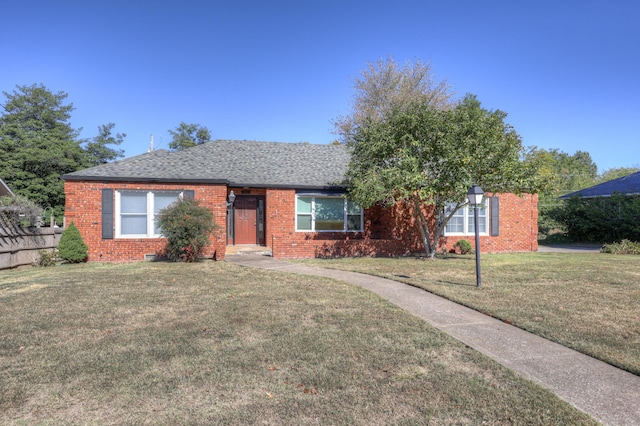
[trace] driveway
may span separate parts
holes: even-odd
[[[552,252],[575,253],[599,253],[602,245],[596,244],[567,244],[563,245],[538,245],[538,252]]]

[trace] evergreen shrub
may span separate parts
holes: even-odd
[[[61,259],[69,263],[78,263],[86,261],[88,257],[88,247],[83,241],[79,231],[72,221],[71,224],[63,231],[58,247],[58,254]]]
[[[473,250],[470,242],[469,241],[460,239],[462,240],[458,240],[454,245],[454,248],[459,248],[460,252],[460,254],[467,254],[472,253]]]

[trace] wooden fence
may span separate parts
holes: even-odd
[[[0,211],[0,270],[34,263],[39,259],[40,255],[39,251],[43,249],[49,251],[57,247],[62,233],[62,228],[50,227],[31,227],[25,228],[16,224]]]

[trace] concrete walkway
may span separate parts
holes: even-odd
[[[551,390],[561,398],[607,425],[640,425],[640,377],[634,375],[485,315],[414,287],[390,280],[363,274],[307,266],[273,259],[269,256],[251,255],[233,255],[225,257],[227,261],[244,266],[326,277],[360,286],[375,293],[417,316],[524,377],[534,381]]]

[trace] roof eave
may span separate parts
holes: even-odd
[[[127,182],[150,183],[179,183],[202,184],[221,184],[228,185],[230,180],[220,179],[194,179],[172,178],[137,177],[116,176],[93,176],[71,175],[63,175],[62,179],[66,181],[90,181],[113,182]]]

